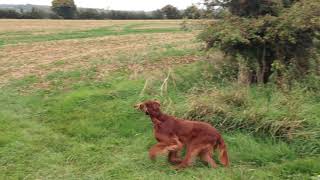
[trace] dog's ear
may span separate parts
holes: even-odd
[[[152,104],[153,109],[157,110],[155,109],[160,109],[160,101],[156,100],[154,100],[153,99]]]
[[[160,101],[156,99],[154,99],[154,102],[158,104],[160,107]]]

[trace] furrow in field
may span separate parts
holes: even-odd
[[[116,36],[110,36],[98,38],[74,40],[70,40],[46,42],[27,44],[9,46],[5,46],[0,53],[0,83],[4,84],[11,79],[18,79],[29,75],[44,76],[53,71],[71,69],[77,67],[85,67],[90,65],[93,61],[101,59],[105,60],[107,62],[116,56],[126,55],[132,53],[136,53],[148,51],[151,48],[179,41],[191,41],[194,37],[193,33],[160,33],[158,34],[147,34]],[[59,66],[54,64],[59,62]]]

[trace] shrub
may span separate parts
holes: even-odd
[[[78,13],[78,18],[81,19],[103,19],[102,15],[101,17],[102,14],[100,13],[95,9],[81,9],[83,10],[79,10]]]
[[[315,39],[319,39],[320,22],[319,13],[320,5],[317,0],[303,0],[292,3],[285,3],[281,1],[267,1],[263,0],[257,1],[245,1],[229,1],[222,5],[229,7],[230,15],[226,15],[223,20],[214,22],[200,35],[200,39],[206,42],[208,48],[218,48],[228,55],[232,56],[237,61],[242,63],[248,67],[247,78],[250,82],[268,82],[270,75],[277,70],[278,70],[277,76],[281,78],[285,76],[280,69],[274,69],[276,63],[286,68],[284,69],[293,68],[298,71],[293,71],[297,77],[308,73],[310,67],[310,63],[309,59],[312,53],[312,49],[315,45]]]
[[[32,8],[30,12],[25,12],[21,14],[21,18],[24,19],[42,19],[49,18],[50,16],[50,14],[45,12],[41,10],[36,8]]]
[[[14,10],[1,10],[0,8],[0,18],[14,19],[18,19],[21,18],[21,14],[17,12]]]

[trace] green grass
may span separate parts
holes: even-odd
[[[115,60],[121,64],[120,68],[102,79],[97,80],[98,73],[96,68],[104,61],[98,59],[93,62],[94,67],[52,72],[43,77],[29,76],[11,81],[0,89],[0,179],[220,179],[316,179],[320,174],[319,138],[317,133],[319,129],[319,111],[320,99],[313,82],[306,81],[310,86],[298,84],[290,91],[281,91],[271,85],[245,87],[221,80],[217,71],[211,67],[211,63],[201,61],[190,64],[182,64],[172,67],[167,90],[161,93],[160,88],[168,72],[168,69],[152,70],[145,69],[144,73],[133,78],[125,66],[131,63],[146,64],[158,63],[165,58],[192,56],[204,56],[197,49],[179,48],[174,44],[167,44],[161,47],[156,46],[147,52],[127,56],[119,55]],[[193,167],[176,172],[163,156],[155,162],[148,160],[148,149],[155,143],[150,119],[143,114],[134,110],[133,105],[138,102],[156,98],[161,100],[163,110],[180,117],[195,118],[212,123],[221,131],[227,144],[232,167],[211,169],[197,160]],[[294,132],[291,139],[285,127],[292,127],[292,121],[303,120],[302,128],[293,128]],[[129,25],[123,32],[138,33],[151,30],[132,30],[133,25]],[[49,83],[49,89],[39,89],[36,85],[44,82]],[[65,61],[56,61],[52,66],[64,65]],[[147,78],[149,83],[142,93]],[[75,38],[83,37],[80,32]],[[104,63],[115,63],[111,60]],[[72,37],[66,34],[65,38]],[[31,38],[30,42],[36,40]]]
[[[320,154],[320,130],[319,117],[320,101],[316,100],[318,95],[313,92],[307,91],[300,87],[296,87],[289,92],[281,92],[276,88],[267,86],[246,88],[236,85],[230,85],[219,89],[215,88],[207,89],[204,91],[190,94],[190,103],[189,110],[185,115],[186,117],[200,119],[216,124],[221,128],[231,130],[242,130],[246,132],[261,136],[268,136],[274,138],[279,138],[291,143],[300,145],[296,146],[296,150],[302,153],[311,154]]]
[[[232,163],[230,168],[209,169],[200,162],[196,162],[195,166],[186,170],[177,172],[161,156],[155,164],[148,159],[147,151],[150,146],[155,143],[152,133],[150,120],[142,114],[133,110],[132,105],[144,99],[153,98],[152,94],[139,95],[144,83],[143,78],[129,80],[127,73],[117,72],[101,82],[90,82],[89,79],[80,81],[78,78],[95,72],[74,71],[66,74],[58,72],[47,77],[48,81],[70,78],[76,80],[68,90],[59,90],[59,88],[48,91],[37,91],[27,95],[21,95],[18,90],[36,82],[36,78],[30,76],[23,81],[12,82],[12,86],[3,87],[0,97],[0,130],[1,134],[0,145],[0,174],[3,179],[13,179],[20,178],[33,179],[37,178],[56,179],[75,179],[79,178],[88,179],[96,178],[113,179],[163,179],[201,179],[205,178],[218,179],[267,179],[271,178],[278,179],[286,178],[301,179],[307,179],[311,176],[316,176],[320,169],[318,164],[319,156],[302,158],[292,145],[280,140],[274,140],[268,137],[262,138],[254,137],[243,132],[224,133]],[[182,113],[184,102],[189,101],[185,98],[193,86],[190,82],[195,82],[196,78],[189,79],[203,64],[196,64],[183,66],[175,71],[178,78],[177,84],[178,88],[170,88],[168,95],[164,97],[156,96],[164,102],[169,99],[182,104],[177,103],[176,114]],[[180,83],[187,80],[190,84]],[[162,82],[153,84],[158,87]],[[197,78],[202,78],[200,74]]]

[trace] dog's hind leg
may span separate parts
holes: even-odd
[[[200,146],[200,148],[194,145],[190,145],[189,148],[187,145],[187,150],[185,158],[183,160],[176,168],[179,169],[185,168],[191,165],[194,158],[199,154],[202,149]]]
[[[209,164],[212,168],[216,168],[217,166],[216,162],[214,161],[212,157],[213,153],[213,147],[210,145],[208,145],[208,147],[203,149],[200,153],[199,155],[202,161],[203,161]]]

